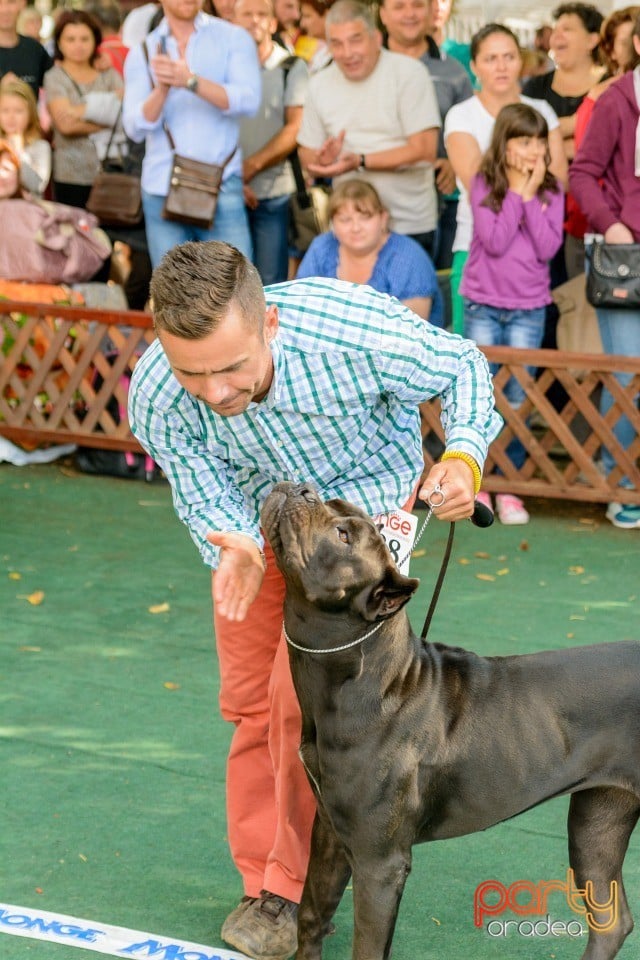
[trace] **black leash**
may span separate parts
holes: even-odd
[[[434,591],[421,634],[421,639],[426,639],[440,594],[451,556],[455,529],[455,523],[451,522],[450,529],[446,547]],[[483,504],[476,501],[473,514],[470,519],[473,524],[482,528],[490,526],[495,518],[493,512]]]
[[[431,623],[432,618],[437,605],[451,555],[454,537],[455,527],[455,523],[451,522],[445,551],[429,608],[426,616],[421,634],[421,638],[426,640]]]

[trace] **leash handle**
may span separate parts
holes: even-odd
[[[491,526],[494,521],[494,513],[490,508],[476,500],[475,504],[474,511],[470,519],[474,525],[480,528],[485,528]]]

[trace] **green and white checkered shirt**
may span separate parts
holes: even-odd
[[[489,366],[474,343],[431,326],[393,299],[364,286],[317,278],[266,287],[267,303],[277,305],[280,326],[271,346],[275,374],[267,396],[238,416],[223,418],[185,391],[175,379],[158,340],[140,358],[131,381],[129,408],[131,428],[145,450],[160,464],[170,482],[177,514],[188,527],[205,563],[215,568],[219,551],[205,539],[211,529],[248,534],[262,546],[258,512],[271,487],[278,481],[312,482],[324,499],[341,498],[357,504],[372,515],[394,509],[408,500],[423,470],[418,403],[440,395],[447,447],[469,453],[482,468],[489,444],[502,425],[494,406]]]

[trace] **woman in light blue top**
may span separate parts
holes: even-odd
[[[351,179],[340,183],[333,191],[329,206],[331,230],[315,238],[304,257],[297,272],[297,278],[318,276],[365,284],[380,292],[392,295],[420,316],[436,326],[443,326],[443,306],[433,262],[416,241],[388,230],[388,213],[373,186],[363,180]]]

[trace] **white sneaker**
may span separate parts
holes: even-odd
[[[607,519],[616,527],[622,529],[640,529],[640,506],[630,505],[626,505],[616,502],[611,502],[608,506],[606,514]]]
[[[498,516],[502,524],[507,525],[523,525],[529,523],[530,517],[521,500],[513,495],[507,494],[498,494],[496,497],[496,505]]]

